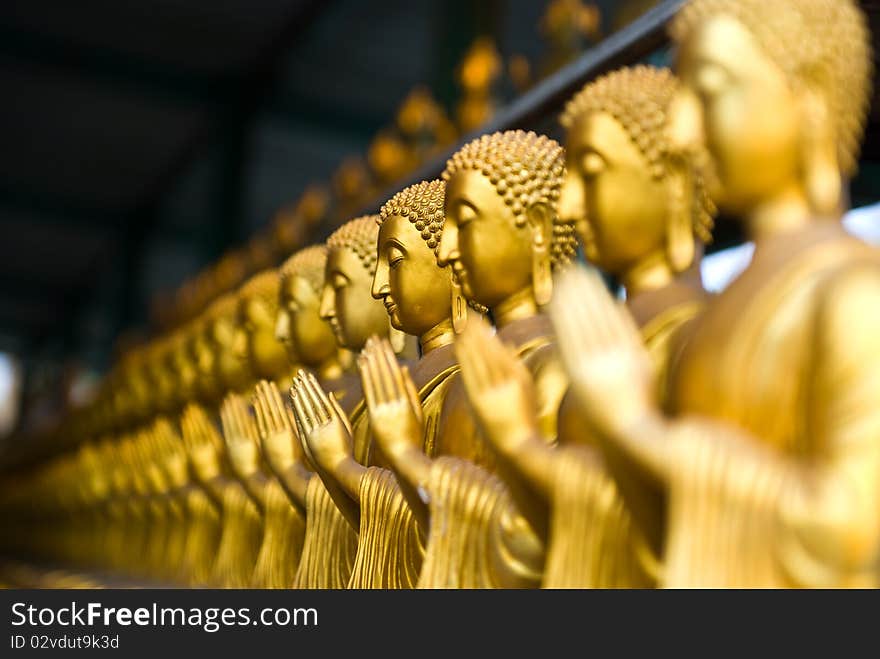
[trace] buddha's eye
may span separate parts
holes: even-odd
[[[606,167],[606,163],[603,157],[595,151],[590,150],[583,153],[580,160],[580,166],[582,174],[586,177],[594,177],[601,173]]]
[[[390,269],[395,269],[404,260],[405,256],[404,251],[399,247],[394,245],[390,245],[387,251],[387,258]]]
[[[335,290],[339,290],[345,287],[348,283],[348,278],[342,274],[337,272],[332,274],[331,281],[332,286]]]
[[[477,215],[475,208],[469,204],[465,203],[460,203],[457,207],[457,215],[456,220],[459,227],[463,227],[475,219],[476,219]]]
[[[710,98],[715,96],[730,84],[731,80],[729,75],[726,70],[717,64],[711,63],[703,63],[698,67],[695,77],[695,86],[698,93],[705,98]]]

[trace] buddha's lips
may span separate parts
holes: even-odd
[[[397,305],[389,298],[387,296],[384,300],[384,305],[389,316],[392,316],[397,309]]]

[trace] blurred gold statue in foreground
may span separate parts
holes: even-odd
[[[877,253],[844,233],[839,222],[842,180],[852,172],[869,92],[870,53],[863,15],[850,0],[784,0],[771,4],[754,0],[694,0],[683,9],[673,28],[680,47],[678,65],[684,88],[676,100],[672,134],[682,151],[704,142],[712,154],[719,205],[740,218],[757,247],[752,265],[693,323],[684,349],[670,366],[667,407],[674,418],[666,419],[658,408],[650,364],[632,320],[620,311],[595,275],[569,275],[554,301],[553,316],[574,391],[642,528],[664,552],[660,583],[667,586],[876,586],[880,522],[880,416],[876,393],[880,390],[880,260]],[[666,503],[663,507],[642,505],[646,498]]]

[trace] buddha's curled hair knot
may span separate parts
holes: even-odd
[[[559,122],[568,130],[582,117],[591,113],[604,113],[614,118],[623,128],[647,161],[653,177],[659,181],[669,176],[670,156],[673,150],[670,143],[668,126],[670,106],[678,88],[678,79],[667,69],[640,65],[633,67],[620,69],[602,76],[584,86],[566,105]],[[689,166],[693,174],[693,189],[691,209],[694,233],[702,242],[710,242],[716,208],[706,191],[704,178],[701,173],[706,152],[701,151],[688,154]]]
[[[327,254],[327,248],[323,245],[313,245],[297,251],[284,262],[280,269],[280,278],[282,282],[292,277],[297,276],[301,277],[307,281],[315,293],[319,294],[323,286]]]
[[[351,220],[344,224],[329,237],[326,244],[328,250],[343,248],[349,249],[356,254],[364,266],[371,274],[375,273],[377,258],[376,242],[377,242],[379,215],[366,215]]]
[[[564,153],[562,147],[554,140],[530,131],[515,130],[484,135],[466,144],[451,157],[443,174],[443,180],[448,181],[457,171],[472,170],[480,172],[490,181],[512,211],[518,226],[526,224],[528,208],[538,203],[548,204],[553,214],[553,235],[551,245],[551,259],[554,266],[569,262],[576,251],[577,243],[573,223],[564,221],[557,216],[556,209],[565,172]]]
[[[429,247],[436,252],[440,243],[445,216],[444,206],[445,198],[445,182],[440,180],[431,180],[418,183],[401,190],[382,206],[376,223],[380,225],[390,216],[400,216],[409,220],[419,232]]]
[[[265,303],[272,314],[277,313],[280,283],[280,279],[278,271],[274,269],[268,269],[254,275],[241,286],[238,292],[239,300],[244,300],[250,298],[255,298],[259,299]]]

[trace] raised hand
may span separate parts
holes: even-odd
[[[570,268],[557,279],[550,311],[565,369],[570,377],[572,389],[587,417],[596,430],[607,435],[621,433],[656,407],[653,397],[654,387],[650,358],[644,346],[639,332],[630,314],[613,299],[598,274],[583,268]]]
[[[291,397],[294,409],[294,416],[299,433],[304,440],[304,445],[313,461],[331,473],[335,472],[340,462],[347,459],[353,459],[352,436],[348,421],[333,397],[326,394],[312,374],[300,370],[294,380],[291,390]]]
[[[165,417],[160,417],[154,424],[153,428],[155,440],[158,448],[158,453],[162,458],[165,469],[174,485],[181,488],[188,481],[187,469],[187,460],[185,450],[180,438],[170,422]]]
[[[486,321],[477,318],[467,326],[455,342],[455,351],[470,404],[483,434],[502,453],[513,453],[526,438],[539,436],[533,379],[512,348],[503,344]]]
[[[263,380],[257,384],[253,399],[257,430],[263,452],[269,465],[277,475],[282,473],[293,465],[296,460],[296,444],[298,440],[294,432],[295,423],[291,413],[285,405],[280,391],[275,383]]]
[[[421,452],[423,443],[423,422],[421,405],[418,394],[406,368],[400,366],[388,340],[371,337],[357,360],[370,419],[371,432],[383,451],[390,457],[399,456],[414,448]]]
[[[220,474],[219,450],[221,439],[202,408],[190,403],[185,410],[181,418],[181,428],[183,438],[196,478],[204,482]]]
[[[230,393],[223,401],[220,412],[224,437],[232,467],[240,477],[248,477],[259,470],[259,463],[258,434],[256,424],[250,413],[244,397],[238,394]]]

